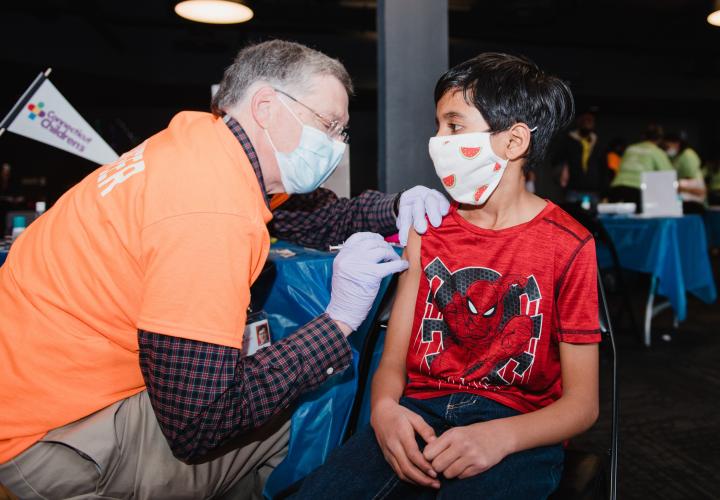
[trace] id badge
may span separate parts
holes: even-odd
[[[243,337],[243,348],[242,350],[243,356],[252,356],[259,349],[271,345],[271,340],[269,323],[267,315],[264,311],[253,312],[248,315]]]

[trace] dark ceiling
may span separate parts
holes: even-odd
[[[150,86],[165,86],[168,91],[158,95],[142,92],[152,102],[171,100],[191,86],[205,86],[218,79],[238,48],[250,41],[279,36],[302,41],[343,59],[361,89],[376,88],[376,61],[375,2],[367,0],[247,0],[256,16],[246,24],[223,26],[198,24],[181,19],[173,11],[174,1],[160,0],[28,0],[20,2],[3,2],[0,8],[0,27],[4,41],[0,54],[0,63],[11,71],[4,71],[2,89],[10,92],[9,83],[25,81],[29,75],[15,76],[25,68],[32,74],[45,66],[54,66],[58,78],[67,71],[113,81],[106,84]],[[450,0],[451,61],[475,53],[485,45],[505,47],[532,47],[555,51],[559,59],[555,63],[558,69],[573,73],[572,55],[581,52],[580,59],[592,58],[605,71],[612,72],[632,64],[637,68],[660,62],[662,70],[689,77],[720,77],[720,28],[713,28],[704,21],[712,3],[708,0],[618,0],[596,1],[564,0]],[[137,95],[112,93],[116,103],[135,103]],[[3,91],[0,102],[10,99]],[[629,52],[637,56],[626,60]],[[596,57],[586,55],[594,50]]]
[[[354,131],[358,122],[375,130],[377,101],[377,66],[376,1],[364,0],[246,0],[256,13],[249,23],[227,26],[205,25],[183,20],[173,13],[174,0],[26,0],[0,3],[0,30],[3,40],[0,50],[0,114],[9,109],[34,76],[49,65],[54,69],[52,80],[76,107],[120,150],[162,127],[173,113],[181,109],[207,109],[210,83],[217,82],[239,48],[248,42],[278,37],[300,41],[341,59],[354,78],[358,92],[351,104]],[[485,50],[500,50],[524,54],[570,82],[580,105],[596,105],[609,114],[633,114],[638,122],[648,116],[665,115],[698,122],[692,125],[717,136],[720,105],[720,30],[704,21],[713,3],[709,0],[449,0],[450,64],[454,64]],[[372,154],[366,160],[371,163],[376,146],[373,133],[355,135]],[[0,138],[0,158],[14,155],[16,141]],[[353,187],[374,185],[373,174],[357,182],[353,173]],[[414,0],[386,0],[404,1],[411,7]]]

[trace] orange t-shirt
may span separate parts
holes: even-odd
[[[250,286],[262,269],[270,249],[266,223],[271,219],[257,179],[241,145],[222,121],[206,113],[184,112],[177,115],[166,128],[112,164],[101,167],[63,195],[48,212],[30,225],[15,242],[0,272],[0,463],[6,462],[42,438],[47,431],[67,424],[145,389],[139,365],[137,329],[240,348],[250,296]]]

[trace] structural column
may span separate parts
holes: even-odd
[[[435,133],[433,89],[438,77],[448,69],[448,0],[379,0],[377,8],[378,52],[379,140],[378,145],[379,183],[381,190],[393,192],[420,184],[440,188],[440,182],[435,175],[428,153],[428,139]]]

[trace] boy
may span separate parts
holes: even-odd
[[[598,314],[595,250],[590,233],[557,206],[524,190],[526,174],[543,161],[552,137],[572,120],[573,95],[562,81],[544,73],[528,59],[488,52],[450,69],[438,82],[435,91],[438,132],[428,145],[435,169],[455,202],[441,227],[411,238],[405,251],[410,267],[401,277],[380,365],[373,380],[371,425],[334,453],[327,464],[307,478],[298,496],[304,498],[546,498],[558,486],[563,464],[562,442],[590,428],[598,415]]]

